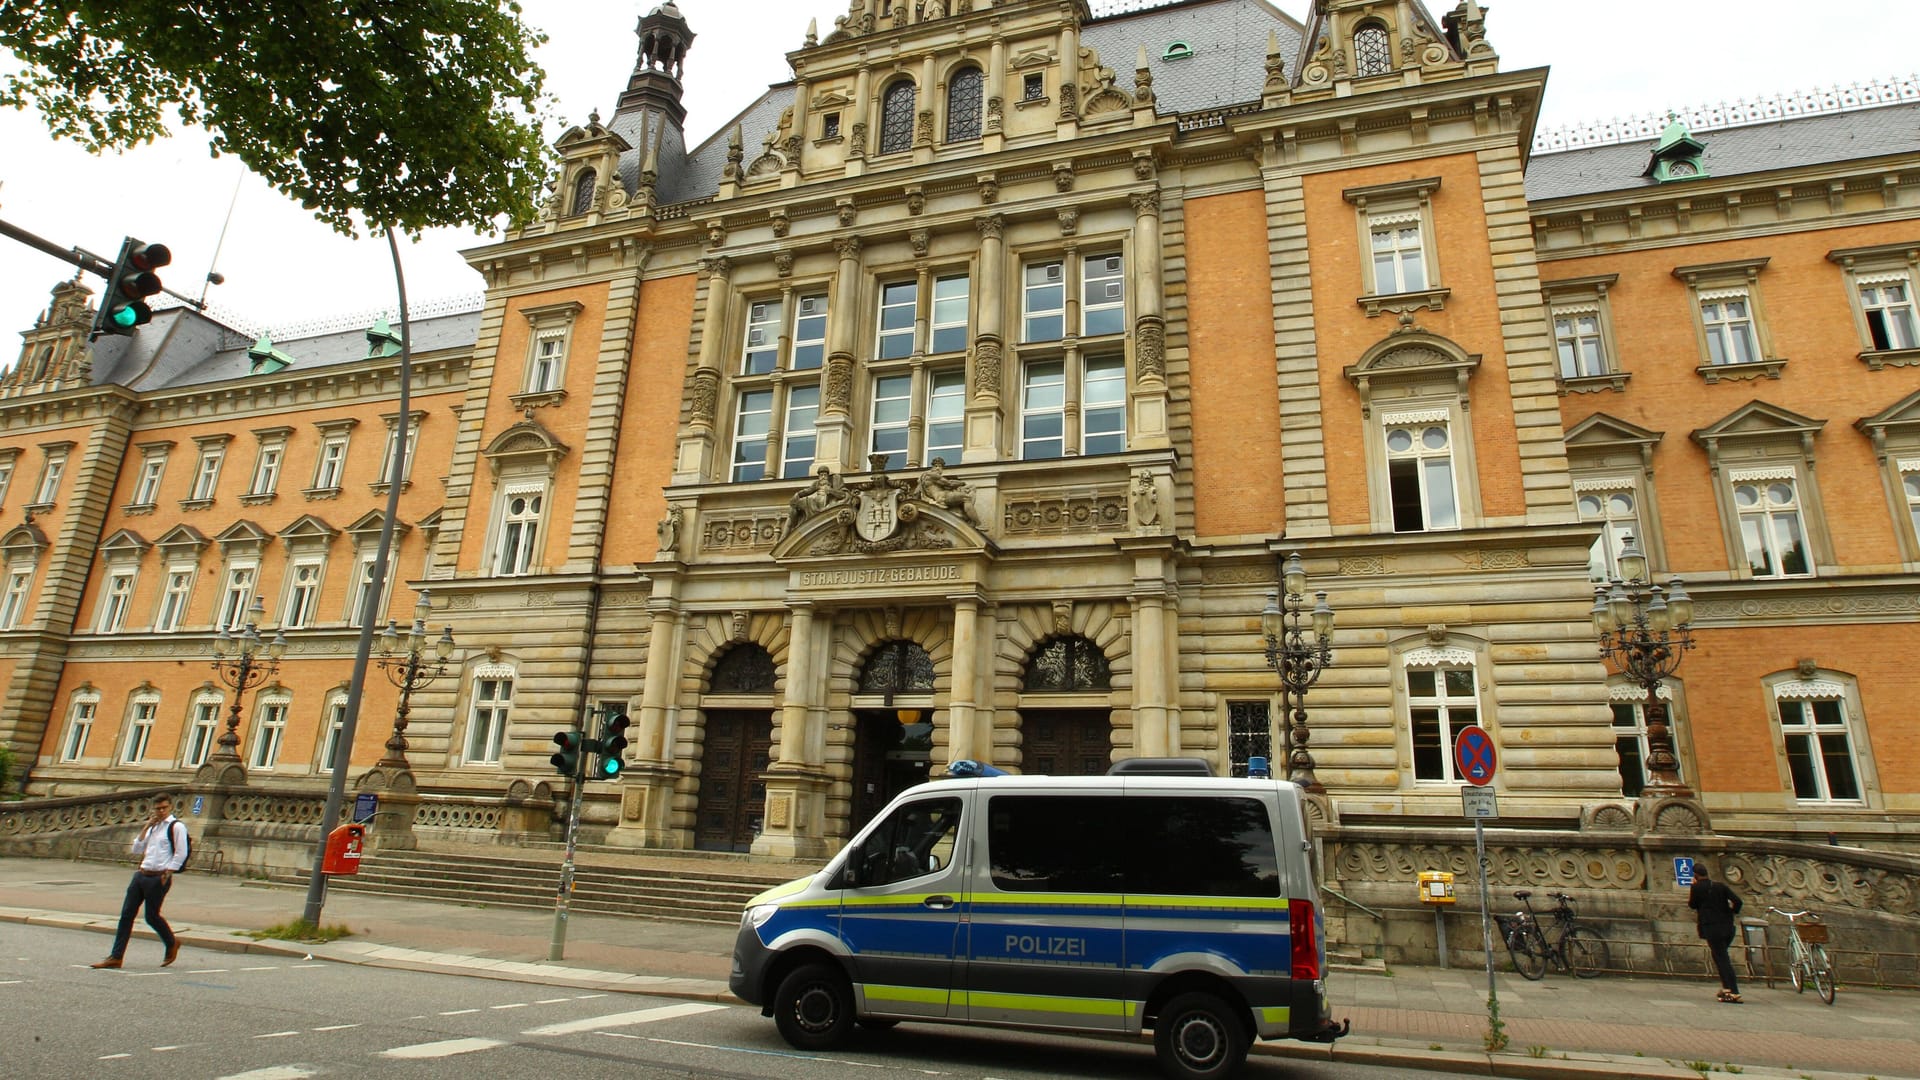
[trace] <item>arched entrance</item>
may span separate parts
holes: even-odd
[[[1105,773],[1112,761],[1110,690],[1111,676],[1109,665],[1098,645],[1084,636],[1074,635],[1045,640],[1029,655],[1021,700],[1023,772],[1036,775],[1099,775]]]
[[[851,707],[855,732],[849,824],[849,836],[872,818],[898,793],[929,778],[933,737],[932,702],[935,675],[933,662],[924,648],[910,641],[898,640],[882,643],[869,655],[858,676]]]
[[[770,764],[775,670],[771,655],[761,645],[749,643],[731,647],[714,666],[703,709],[705,724],[693,846],[701,850],[747,852],[763,826],[766,795],[762,776]]]

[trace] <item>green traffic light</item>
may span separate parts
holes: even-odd
[[[610,780],[618,777],[623,767],[622,761],[616,757],[601,758],[599,765],[599,773],[601,778]]]
[[[137,311],[130,305],[116,307],[111,313],[109,317],[116,326],[130,329],[139,323]]]

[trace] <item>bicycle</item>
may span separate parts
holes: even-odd
[[[1530,904],[1531,890],[1520,890],[1512,894],[1524,904],[1522,911],[1498,920],[1516,971],[1529,981],[1538,981],[1545,976],[1550,962],[1559,969],[1580,978],[1593,978],[1610,965],[1607,941],[1595,926],[1578,921],[1569,895],[1557,892],[1550,894],[1558,903],[1550,913],[1558,933],[1557,941],[1550,942]]]
[[[1808,981],[1812,982],[1817,993],[1824,1002],[1830,1005],[1834,1003],[1837,989],[1825,947],[1829,939],[1829,928],[1809,911],[1791,912],[1769,906],[1769,911],[1786,917],[1789,927],[1789,974],[1796,991],[1803,992]]]

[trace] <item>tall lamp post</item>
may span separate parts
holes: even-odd
[[[283,631],[277,629],[271,641],[263,640],[258,626],[265,613],[262,599],[256,596],[247,611],[248,620],[244,628],[237,633],[224,627],[214,641],[212,666],[224,683],[234,691],[224,731],[217,741],[216,760],[238,762],[239,732],[243,695],[277,673],[280,659],[286,654],[287,642]]]
[[[1325,793],[1325,789],[1315,776],[1305,704],[1306,693],[1333,659],[1329,640],[1335,615],[1324,591],[1318,591],[1310,609],[1306,598],[1307,579],[1298,551],[1285,559],[1282,583],[1285,596],[1269,592],[1262,618],[1266,661],[1282,679],[1283,713],[1288,717],[1288,779],[1311,793]]]
[[[397,624],[390,620],[378,639],[379,658],[376,662],[388,679],[400,691],[391,734],[385,744],[386,753],[377,764],[381,767],[404,771],[411,769],[404,753],[409,745],[405,737],[412,693],[445,674],[448,662],[456,649],[450,626],[444,626],[442,635],[429,643],[426,621],[431,612],[429,590],[421,590],[414,611],[413,623],[403,638]]]
[[[1692,794],[1680,778],[1666,705],[1659,696],[1660,683],[1677,669],[1685,651],[1694,647],[1691,622],[1693,603],[1679,577],[1671,577],[1666,587],[1650,583],[1648,559],[1629,534],[1618,557],[1619,575],[1608,584],[1596,586],[1592,618],[1599,637],[1602,656],[1644,690],[1648,750],[1646,762],[1650,791],[1664,796],[1686,796]]]

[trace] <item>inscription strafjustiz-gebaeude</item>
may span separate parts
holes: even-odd
[[[863,586],[884,586],[948,582],[960,580],[960,569],[956,566],[900,566],[891,567],[801,572],[799,576],[799,586],[805,588]]]

